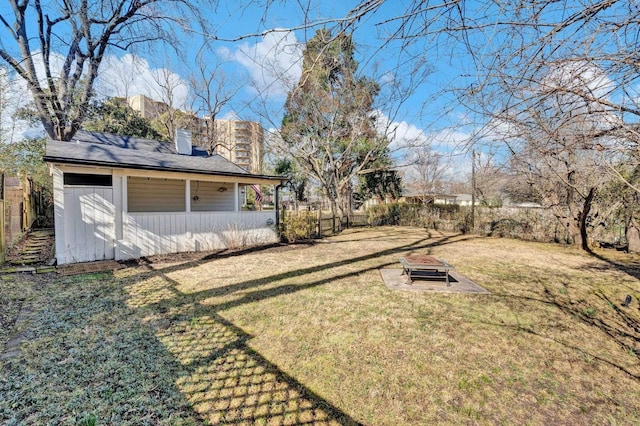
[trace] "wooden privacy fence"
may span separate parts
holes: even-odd
[[[5,252],[6,248],[5,237],[5,205],[4,200],[0,200],[0,212],[3,212],[3,214],[0,214],[0,263],[4,263],[5,259]]]
[[[353,212],[340,218],[333,216],[331,212],[327,211],[297,211],[283,210],[281,215],[282,233],[288,240],[319,238],[332,235],[342,229],[358,226],[368,226],[368,217],[366,213],[358,212]]]
[[[53,213],[52,204],[45,200],[44,189],[35,183],[27,176],[6,176],[0,172],[0,263],[4,261],[5,250],[19,240],[24,233],[30,229],[39,218],[41,222],[40,226],[47,226],[49,222],[53,220]]]

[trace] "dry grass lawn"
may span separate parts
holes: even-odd
[[[22,353],[0,365],[0,424],[330,424],[406,425],[428,424],[640,424],[640,258],[613,251],[600,251],[592,255],[564,246],[462,235],[447,235],[417,228],[383,227],[350,230],[312,245],[282,246],[238,252],[158,258],[111,273],[46,279],[22,275],[1,282],[9,301],[32,306]],[[399,267],[398,258],[413,251],[447,259],[457,270],[492,293],[485,295],[392,292],[381,281],[379,268]],[[620,306],[627,293],[635,297],[630,308]]]

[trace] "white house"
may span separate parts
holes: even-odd
[[[100,133],[80,131],[70,142],[48,140],[44,159],[49,165],[53,178],[54,194],[56,257],[58,264],[63,264],[110,259],[121,260],[146,256],[191,251],[200,251],[271,243],[277,240],[275,211],[242,211],[242,200],[250,185],[279,185],[285,179],[277,176],[253,175],[218,155],[207,156],[206,150],[191,146],[190,134],[182,134],[175,145],[164,142]]]

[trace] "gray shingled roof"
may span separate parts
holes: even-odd
[[[273,180],[283,180],[280,176],[253,175],[219,155],[215,154],[209,157],[204,149],[200,147],[193,147],[191,155],[182,155],[178,154],[173,143],[95,132],[79,131],[70,142],[48,140],[44,161],[56,163],[110,167],[192,173],[227,176],[250,177]]]

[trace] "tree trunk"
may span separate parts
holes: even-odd
[[[588,241],[587,224],[587,220],[592,204],[593,199],[595,194],[595,188],[590,188],[589,192],[584,202],[583,207],[581,211],[578,216],[578,223],[580,231],[580,240],[582,249],[586,251],[591,251],[589,247]]]
[[[588,193],[581,205],[574,201],[569,202],[568,208],[570,214],[566,221],[567,230],[569,242],[578,245],[585,251],[590,251],[588,243],[588,217],[591,209],[594,196],[595,196],[596,188],[590,188]]]
[[[337,233],[336,220],[336,218],[338,214],[338,210],[337,201],[333,198],[330,197],[330,205],[332,216],[332,233]]]
[[[338,198],[339,214],[339,225],[340,231],[342,228],[342,222],[345,217],[348,217],[351,210],[350,202],[351,200],[351,194],[348,192],[343,194]]]
[[[627,227],[626,234],[627,243],[629,252],[636,253],[640,252],[640,222],[633,218]]]

